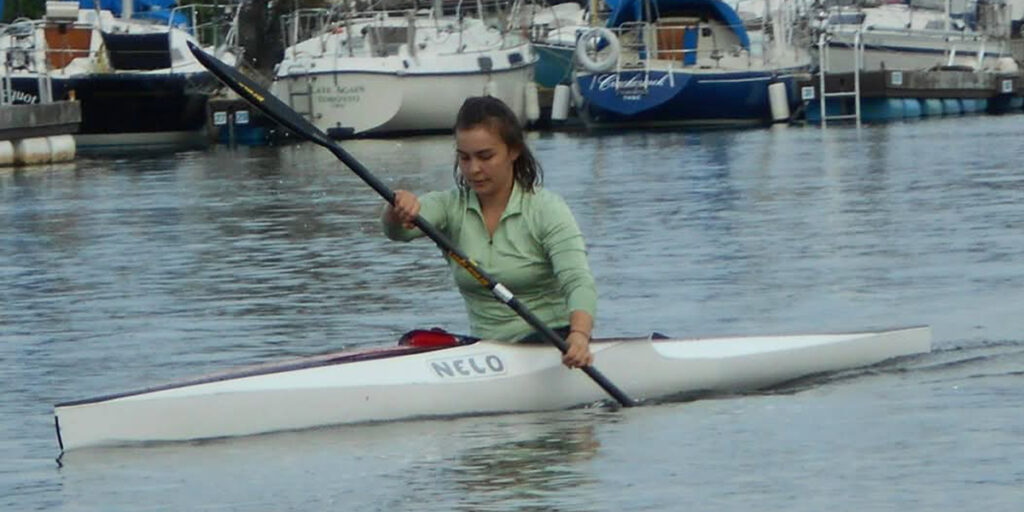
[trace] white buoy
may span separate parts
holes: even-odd
[[[572,103],[578,110],[582,107],[583,103],[583,96],[578,84],[576,81],[572,81],[570,89],[571,93],[571,97]]]
[[[786,85],[781,82],[776,82],[768,85],[768,93],[771,112],[773,122],[784,122],[789,120],[790,114]]]
[[[50,146],[46,137],[34,137],[14,141],[14,159],[16,165],[35,165],[48,163],[51,157]]]
[[[570,86],[563,84],[558,84],[555,88],[552,102],[551,117],[552,121],[564,121],[568,118],[570,103]]]
[[[14,163],[14,145],[9,141],[3,140],[5,141],[0,141],[0,167],[12,166]]]
[[[76,145],[73,135],[58,135],[49,137],[49,141],[51,157],[51,162],[65,162],[74,160],[76,152]]]
[[[537,84],[534,82],[529,82],[524,89],[525,95],[526,115],[529,122],[534,124],[540,117],[539,95]]]
[[[621,46],[616,34],[606,27],[594,27],[584,34],[578,39],[574,57],[585,69],[594,73],[601,73],[611,71],[618,62],[621,51]],[[597,56],[591,57],[589,50],[601,48],[604,44],[603,49],[597,51]]]

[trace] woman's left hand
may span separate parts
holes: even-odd
[[[576,331],[571,331],[567,337],[568,349],[563,356],[562,361],[564,365],[570,368],[578,368],[591,365],[593,361],[593,356],[589,348],[589,344],[590,338],[582,332]]]

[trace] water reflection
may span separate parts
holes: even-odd
[[[493,508],[496,503],[506,503],[516,510],[550,510],[552,497],[566,494],[565,490],[596,483],[592,476],[582,471],[579,466],[596,455],[600,447],[593,424],[578,425],[557,425],[541,431],[527,439],[467,451],[459,456],[445,471],[453,482],[467,493],[467,500],[457,508],[469,511]]]
[[[438,250],[428,241],[392,244],[378,234],[377,213],[382,201],[322,147],[300,145],[108,159],[84,157],[66,166],[0,171],[0,377],[6,436],[0,448],[14,466],[0,481],[14,490],[10,509],[52,509],[54,434],[51,404],[268,360],[393,341],[408,328],[438,325],[457,331],[467,328],[463,305]],[[607,337],[661,331],[673,335],[827,331],[914,324],[933,324],[937,344],[1020,338],[1024,248],[1024,186],[1016,156],[1024,153],[1018,115],[872,127],[699,133],[553,134],[530,138],[551,187],[569,201],[586,236],[601,296],[597,334]],[[598,501],[665,511],[677,508],[679,483],[666,471],[706,447],[705,461],[735,445],[737,436],[726,429],[715,443],[673,444],[693,418],[666,411],[664,425],[646,418],[620,438],[599,413],[566,411],[553,414],[365,427],[236,443],[109,454],[109,467],[83,455],[63,473],[67,506],[95,502],[94,510],[133,509],[142,501],[169,509],[195,508],[320,510],[593,509]],[[345,147],[390,186],[422,191],[451,187],[452,140],[445,137],[345,142]],[[1001,363],[990,360],[962,383],[921,386],[899,374],[871,376],[881,380],[876,419],[942,389],[939,411],[953,410],[945,399],[979,405],[967,392],[989,394],[998,379],[999,399],[985,402],[1004,426],[1020,416],[1011,379],[1019,378],[1019,356]],[[693,476],[713,498],[692,502],[736,504],[730,480],[755,474],[722,461]],[[779,448],[780,467],[801,468],[800,456],[829,469],[843,459]],[[751,432],[799,423],[814,428],[799,411],[745,424]],[[892,421],[831,436],[838,446],[857,446],[857,433],[900,426]],[[649,492],[638,498],[606,483],[630,478]],[[821,393],[826,414],[846,410],[846,402]],[[921,452],[891,451],[903,461],[939,453],[924,445]],[[947,432],[971,432],[950,414]],[[653,465],[634,449],[646,446],[662,465]],[[736,401],[766,402],[761,396],[719,401],[723,409]],[[949,467],[972,469],[974,460],[948,460]],[[895,390],[906,394],[906,401],[879,402]],[[879,464],[871,472],[887,480],[892,466]],[[818,489],[821,479],[786,478]],[[684,407],[687,411],[717,404],[706,400]],[[382,496],[397,496],[396,507],[382,506]],[[788,497],[778,497],[767,508],[785,507]],[[752,434],[749,448],[763,440]]]
[[[455,509],[469,511],[538,510],[595,510],[591,492],[600,482],[591,470],[591,463],[603,450],[599,434],[623,418],[619,412],[593,409],[524,415],[476,421],[474,427],[463,430],[446,444],[461,447],[441,463],[429,457],[422,459],[409,470],[414,476],[408,494],[416,495],[429,502],[431,496],[460,496]],[[494,442],[503,437],[506,441]],[[433,509],[424,505],[423,510]]]

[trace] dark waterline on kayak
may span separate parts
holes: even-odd
[[[1024,501],[1021,438],[1024,276],[1018,269],[1024,253],[1024,179],[1019,174],[1021,116],[954,119],[854,129],[787,129],[696,133],[546,134],[530,140],[545,168],[547,186],[567,197],[585,233],[601,295],[597,333],[603,337],[661,332],[675,336],[814,332],[929,324],[935,329],[935,352],[864,369],[809,377],[763,393],[662,403],[629,411],[589,408],[557,412],[375,424],[204,442],[70,452],[58,470],[51,405],[266,361],[394,342],[405,329],[436,326],[465,331],[465,313],[438,252],[429,242],[387,243],[377,232],[378,197],[323,149],[310,146],[83,157],[68,165],[0,171],[0,338],[4,466],[0,480],[6,508],[84,510],[148,509],[541,510],[819,509],[841,503],[854,510],[1016,509]],[[424,191],[451,184],[452,142],[444,136],[350,141],[344,146],[392,187]]]

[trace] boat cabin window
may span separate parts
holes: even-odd
[[[106,47],[109,61],[112,68],[119,70],[152,70],[170,68],[172,63],[170,48],[170,33],[134,34],[122,34],[103,32],[101,36]]]
[[[366,37],[369,43],[371,50],[373,56],[382,57],[397,55],[400,47],[408,42],[408,27],[404,26],[395,27],[381,26],[370,26],[366,28]]]

